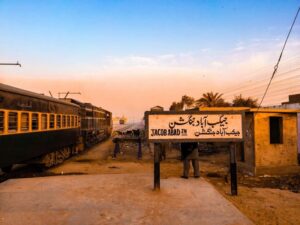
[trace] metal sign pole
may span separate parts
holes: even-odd
[[[160,188],[160,158],[161,144],[159,143],[154,143],[154,190],[159,190]]]
[[[188,142],[227,142],[231,143],[230,154],[231,191],[231,195],[237,195],[237,174],[236,151],[236,147],[235,143],[244,141],[244,125],[245,111],[184,111],[180,112],[164,111],[147,111],[145,114],[145,127],[147,140],[152,143],[154,143],[154,189],[160,189],[160,155],[162,150],[162,143],[169,142],[177,142],[181,143]]]
[[[230,166],[231,184],[231,195],[235,196],[236,195],[238,194],[237,179],[237,172],[236,155],[236,143],[231,143],[230,148]]]
[[[138,139],[138,148],[137,159],[142,159],[142,141],[140,136]]]

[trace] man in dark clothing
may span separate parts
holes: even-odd
[[[196,142],[192,142],[190,143],[181,143],[181,154],[183,162],[183,168],[184,166],[183,173],[182,179],[183,178],[187,179],[189,175],[190,161],[192,161],[193,168],[194,170],[194,176],[195,178],[199,178],[200,177],[199,162],[198,143]]]

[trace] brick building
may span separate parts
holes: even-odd
[[[269,174],[273,174],[296,173],[300,172],[300,167],[298,162],[299,148],[298,150],[300,135],[299,136],[300,126],[298,116],[300,110],[290,109],[269,109],[263,108],[258,110],[254,108],[240,107],[217,107],[215,108],[200,108],[200,111],[214,112],[219,111],[219,112],[238,111],[244,113],[245,115],[243,123],[244,125],[244,142],[239,145],[237,153],[237,156],[239,164],[239,169],[254,175]]]

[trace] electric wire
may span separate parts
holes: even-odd
[[[234,94],[234,93],[243,92],[250,90],[251,90],[260,86],[264,86],[266,84],[262,84],[268,81],[268,79],[263,79],[261,80],[255,81],[256,84],[253,85],[253,84],[238,88],[224,94],[222,95],[224,96],[228,96]],[[300,70],[300,67],[297,68],[293,69],[277,75],[276,78],[280,78],[280,79],[276,81],[278,82],[289,79],[294,78],[295,76],[293,72]],[[284,75],[286,76],[283,76]]]
[[[286,38],[280,54],[277,62],[275,66],[274,65],[274,70],[271,77],[266,89],[262,98],[258,106],[257,111],[258,112],[265,97],[269,88],[274,77],[278,69],[279,65],[280,62],[288,40],[295,23],[299,13],[300,9],[300,6],[297,11],[296,15],[291,26],[287,36]]]
[[[249,85],[253,85],[251,84],[243,84],[246,83],[252,82],[253,79],[260,78],[261,78],[264,73],[269,71],[272,67],[268,65],[261,68],[254,72],[248,74],[243,76],[251,77],[250,78],[251,80],[243,81],[245,82],[240,82],[238,85],[241,87],[247,87]],[[296,55],[296,56],[288,58],[283,61],[282,60],[280,65],[289,63],[289,67],[290,67],[290,63],[289,62],[294,60],[300,58],[300,55]],[[224,89],[223,88],[222,93],[226,93],[231,90],[232,90],[232,87]],[[294,64],[298,65],[300,62],[294,62]],[[264,78],[264,80],[269,80],[269,78]],[[253,74],[255,76],[250,76]],[[279,76],[279,74],[275,75],[278,76]],[[298,68],[300,68],[299,66]]]

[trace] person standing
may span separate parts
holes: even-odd
[[[192,163],[194,172],[194,176],[195,178],[199,178],[200,176],[199,161],[198,144],[197,142],[188,142],[184,143],[181,143],[181,155],[183,162],[183,175],[180,177],[187,179],[188,179],[189,175],[190,164],[190,160]]]

